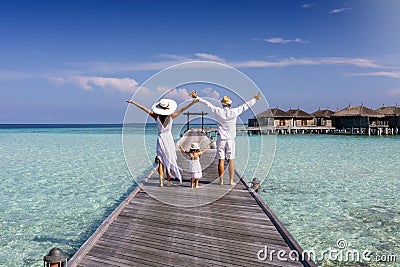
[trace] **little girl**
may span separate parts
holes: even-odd
[[[191,184],[191,188],[199,188],[198,183],[200,178],[202,178],[202,170],[199,159],[201,155],[209,149],[212,143],[209,144],[205,150],[201,151],[199,146],[198,143],[192,143],[190,148],[188,152],[181,146],[179,146],[182,152],[190,157],[190,166]]]

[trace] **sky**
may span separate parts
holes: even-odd
[[[400,104],[400,4],[398,0],[357,0],[351,1],[333,0],[299,1],[295,0],[241,1],[88,1],[30,1],[0,1],[0,123],[122,123],[127,107],[126,99],[133,99],[148,106],[148,97],[138,93],[144,82],[167,67],[190,61],[214,61],[236,68],[251,79],[259,87],[270,106],[282,109],[300,108],[310,113],[319,109],[339,110],[351,105],[364,105],[373,109]],[[198,88],[200,96],[219,98],[222,92],[212,86],[203,85]],[[183,86],[179,88],[170,88],[177,102],[186,100],[188,88]],[[147,88],[152,97],[161,97],[164,92],[160,83],[159,88]],[[138,118],[144,115],[138,110]]]

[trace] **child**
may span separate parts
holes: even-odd
[[[200,178],[202,178],[202,170],[199,159],[201,155],[209,149],[212,143],[209,144],[205,150],[201,151],[199,146],[198,143],[192,143],[190,148],[188,152],[181,146],[179,146],[182,152],[190,157],[190,166],[191,184],[191,188],[199,188],[198,183]]]

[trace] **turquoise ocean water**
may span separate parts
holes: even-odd
[[[137,165],[129,172],[125,163],[121,137],[121,127],[117,125],[77,126],[60,125],[56,127],[47,125],[39,127],[0,126],[0,179],[1,185],[0,204],[0,266],[42,266],[44,255],[53,247],[58,247],[72,255],[112,211],[135,187],[135,179],[140,180],[150,169],[147,157],[143,157],[143,151],[137,151],[129,154]],[[347,248],[362,251],[367,249],[375,255],[397,255],[397,263],[386,263],[385,266],[398,266],[400,261],[400,200],[398,194],[400,187],[400,170],[399,159],[400,137],[380,137],[313,135],[287,136],[277,136],[275,157],[272,167],[259,192],[261,196],[277,215],[304,249],[318,252],[331,248],[337,248],[337,240],[345,240]],[[155,128],[149,127],[146,140],[149,151],[155,148]],[[260,138],[256,136],[237,136],[237,145],[251,144]],[[143,126],[138,125],[132,128],[130,134],[139,136],[135,142],[143,143],[142,132]],[[174,128],[174,137],[179,138],[180,125]],[[252,169],[255,164],[250,156],[247,169]],[[370,262],[363,264],[374,266],[379,264]],[[337,264],[321,261],[323,265]],[[242,160],[238,154],[238,167]],[[267,140],[270,136],[262,136]],[[250,172],[246,169],[244,175]]]

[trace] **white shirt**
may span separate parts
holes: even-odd
[[[236,136],[236,125],[237,117],[245,111],[256,103],[256,99],[254,98],[239,106],[235,108],[224,107],[224,108],[214,106],[209,102],[199,97],[196,98],[199,99],[199,102],[207,106],[211,111],[214,115],[217,122],[217,126],[218,130],[219,140],[233,140]]]

